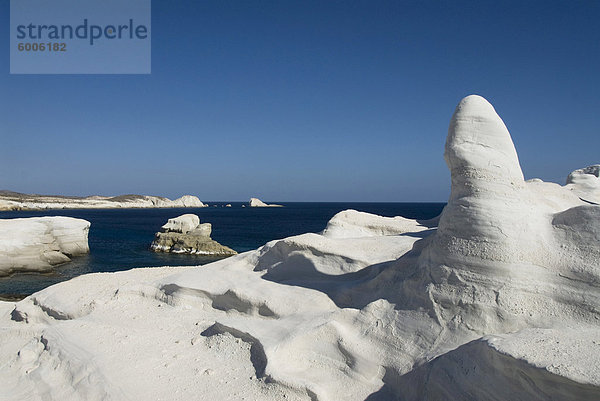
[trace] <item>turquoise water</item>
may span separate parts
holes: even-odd
[[[437,216],[444,207],[445,203],[284,203],[284,208],[242,208],[242,203],[232,203],[232,208],[226,208],[222,202],[207,202],[217,207],[176,209],[117,209],[95,210],[57,210],[34,212],[25,211],[15,212],[0,212],[0,218],[17,218],[41,216],[66,216],[85,219],[91,222],[89,237],[90,255],[74,258],[72,262],[56,268],[56,272],[51,274],[17,274],[0,279],[0,297],[28,295],[51,285],[85,273],[122,271],[137,267],[200,265],[216,260],[204,256],[163,254],[150,251],[149,246],[155,234],[168,219],[187,213],[197,214],[203,222],[210,222],[213,228],[212,239],[241,253],[259,247],[272,240],[309,232],[319,232],[324,229],[328,220],[339,211],[353,209],[385,216],[403,216],[408,218],[425,219]]]

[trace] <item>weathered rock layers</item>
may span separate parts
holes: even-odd
[[[156,233],[155,238],[151,245],[151,249],[156,252],[164,252],[206,255],[224,256],[237,254],[237,252],[230,248],[222,245],[210,238],[212,227],[210,223],[205,223],[201,224],[198,215],[186,214],[173,219],[169,219],[167,223],[161,227],[161,232]]]
[[[46,272],[51,271],[53,266],[69,262],[71,257],[89,253],[88,238],[90,223],[84,220],[66,217],[41,217],[38,218],[0,219],[0,275],[6,275],[18,271]]]
[[[34,210],[57,209],[88,209],[119,208],[178,208],[207,207],[196,196],[186,195],[174,200],[163,197],[140,195],[124,195],[113,197],[99,196],[79,197],[37,195],[31,195],[18,193],[7,191],[0,191],[0,210]]]
[[[510,134],[491,105],[480,96],[469,96],[459,103],[449,128],[444,155],[452,176],[452,193],[439,221],[418,222],[399,218],[386,218],[353,211],[342,212],[332,218],[323,234],[310,233],[270,242],[259,249],[198,268],[164,268],[82,276],[32,295],[13,307],[0,302],[1,334],[0,359],[6,362],[0,380],[0,398],[15,399],[239,399],[241,393],[250,399],[319,401],[410,400],[599,400],[600,394],[600,209],[589,196],[598,178],[594,166],[573,173],[565,187],[536,180],[525,181]],[[183,216],[167,223],[164,234],[189,237],[191,232],[207,232],[193,216]]]

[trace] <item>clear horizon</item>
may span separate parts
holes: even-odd
[[[205,200],[247,201],[252,196],[268,202],[447,202],[451,177],[442,157],[449,120],[460,98],[477,93],[490,101],[511,132],[526,179],[537,178],[563,185],[570,171],[599,163],[600,55],[600,2],[463,2],[455,5],[438,2],[259,2],[152,2],[152,75],[9,75],[9,32],[3,32],[0,114],[0,189],[26,193],[75,196],[137,194],[176,198],[189,193]],[[9,1],[0,5],[0,21],[9,26]]]

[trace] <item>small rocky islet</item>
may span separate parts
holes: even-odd
[[[228,256],[237,254],[236,251],[215,241],[210,237],[212,230],[212,225],[209,223],[200,223],[199,216],[192,214],[185,214],[175,218],[169,219],[166,224],[161,227],[161,231],[156,233],[155,238],[151,245],[151,249],[156,252],[216,256]]]

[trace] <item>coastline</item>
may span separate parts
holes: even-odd
[[[206,208],[84,209],[13,211],[0,212],[0,219],[7,219],[49,216],[66,216],[86,220],[92,223],[89,236],[91,254],[75,258],[69,263],[56,267],[54,272],[49,274],[16,273],[0,279],[0,294],[17,294],[28,296],[49,286],[86,273],[122,271],[142,267],[181,266],[196,266],[210,263],[221,258],[196,255],[155,253],[150,250],[151,243],[156,233],[166,220],[184,213],[196,213],[205,221],[213,223],[215,228],[214,236],[220,243],[227,244],[240,253],[256,249],[270,241],[309,232],[318,233],[325,229],[328,221],[341,210],[352,209],[390,217],[399,215],[419,219],[428,219],[440,213],[446,203],[436,202],[290,202],[283,208],[242,208],[243,202],[233,202],[233,208],[224,207],[226,201],[209,201],[219,206]],[[262,224],[266,219],[274,224]]]
[[[0,211],[23,211],[46,210],[92,209],[117,209],[176,208],[207,207],[198,197],[190,195],[185,195],[174,200],[165,197],[142,195],[96,196],[81,197],[71,196],[51,195],[23,194],[10,191],[0,191]]]
[[[452,182],[451,196],[438,219],[391,218],[347,209],[331,217],[323,230],[274,239],[255,249],[198,268],[134,269],[120,272],[86,274],[45,289],[15,303],[0,302],[0,318],[5,334],[0,356],[8,362],[4,377],[11,386],[0,386],[0,395],[19,387],[24,398],[72,399],[94,393],[97,399],[167,399],[239,399],[241,395],[260,400],[339,400],[508,399],[511,394],[521,399],[598,399],[600,388],[600,342],[596,341],[600,296],[589,283],[598,281],[600,206],[586,204],[579,195],[593,193],[599,177],[586,173],[593,186],[574,183],[563,186],[538,180],[525,181],[511,135],[491,104],[479,96],[463,98],[453,116],[444,151]],[[287,207],[259,213],[240,209],[208,208],[228,213],[254,214],[261,226],[271,226],[275,213],[295,213]]]

